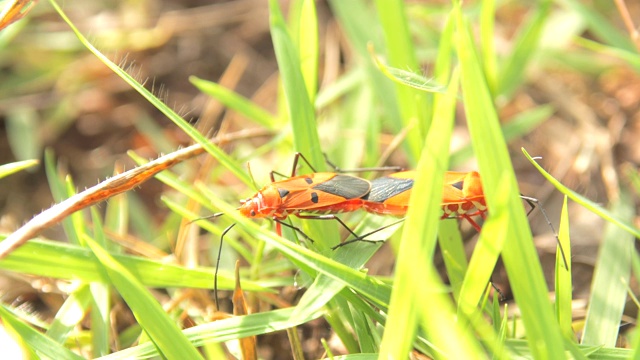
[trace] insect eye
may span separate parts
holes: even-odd
[[[252,216],[256,216],[256,212],[253,210],[251,210],[250,215],[250,216],[254,217]]]

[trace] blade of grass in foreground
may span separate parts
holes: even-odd
[[[197,350],[184,335],[158,302],[129,271],[111,256],[93,239],[85,237],[86,242],[96,256],[113,285],[125,301],[133,313],[137,321],[164,357],[171,359],[187,358],[192,359],[198,359],[202,358]],[[100,227],[99,220],[96,224],[94,217],[94,226]]]
[[[299,0],[292,2],[289,15],[290,19],[290,26],[292,37],[299,51],[301,73],[304,80],[306,90],[310,100],[310,104],[314,104],[317,95],[318,83],[319,51],[318,26],[318,21],[316,8],[313,0]]]
[[[634,237],[615,224],[609,222],[606,226],[603,240],[595,267],[584,331],[581,344],[615,347],[626,301],[626,294],[631,272],[631,254],[634,250]],[[612,204],[612,212],[626,221],[632,221],[635,208],[631,196],[623,190],[618,201]]]
[[[28,345],[29,347],[23,355],[35,355],[34,352],[46,357],[56,359],[83,359],[83,358],[53,340],[22,321],[13,314],[3,303],[0,307],[0,315],[5,327],[10,328],[12,333],[19,337],[17,341],[23,345]]]
[[[291,315],[295,308],[282,309],[242,316],[234,317],[197,326],[184,330],[183,333],[192,344],[197,347],[202,346],[209,342],[222,342],[279,331],[309,322],[322,316],[324,312],[318,311],[309,314],[303,318],[298,318],[294,319]],[[98,358],[104,360],[113,360],[120,359],[124,360],[148,358],[154,356],[158,356],[158,351],[152,343],[147,342],[134,347],[117,352],[104,357]],[[183,359],[186,357],[179,357],[176,359]]]
[[[563,336],[569,340],[574,340],[575,336],[572,327],[572,284],[571,271],[572,267],[571,258],[571,248],[569,228],[569,219],[567,205],[567,198],[565,195],[561,215],[561,219],[558,236],[559,243],[556,253],[555,280],[556,299],[555,304],[556,314]],[[567,260],[568,269],[565,269],[565,263],[562,255],[563,253]],[[561,245],[563,252],[559,250]]]
[[[522,316],[531,350],[536,358],[552,358],[564,352],[559,329],[551,310],[541,266],[534,246],[525,213],[517,189],[517,184],[505,142],[501,132],[498,117],[477,56],[468,25],[458,4],[455,9],[457,29],[457,50],[460,60],[463,97],[468,124],[483,181],[485,197],[491,216],[504,216],[506,227],[484,235],[500,237],[505,236],[495,232],[506,232],[506,240],[502,255],[516,300],[522,312]],[[505,186],[504,180],[508,182],[508,204],[504,209],[499,208],[499,196]],[[498,211],[505,211],[504,215],[491,213],[496,206]]]
[[[33,239],[10,254],[7,258],[0,262],[0,269],[38,276],[45,276],[59,279],[72,280],[79,280],[87,282],[104,282],[99,273],[95,263],[90,256],[90,251],[78,246],[58,242]],[[135,256],[111,254],[115,259],[142,280],[144,285],[150,287],[184,287],[210,289],[214,286],[212,276],[214,269],[202,267],[190,269],[160,261]],[[272,291],[251,281],[243,279],[243,289],[251,291]],[[225,277],[219,279],[219,288],[232,289],[234,284],[232,279]],[[0,240],[4,239],[0,235]]]
[[[442,351],[440,355],[449,358],[471,358],[480,352],[480,346],[470,333],[459,328],[449,296],[442,291],[444,287],[431,262],[435,248],[444,182],[444,172],[447,168],[449,143],[453,127],[454,112],[458,83],[457,71],[451,79],[447,94],[435,96],[434,117],[439,120],[433,122],[428,134],[417,169],[417,178],[413,187],[409,208],[396,263],[396,273],[390,306],[380,352],[379,359],[395,358],[399,359],[408,357],[418,326],[422,327],[433,344]],[[428,305],[423,301],[430,298]]]

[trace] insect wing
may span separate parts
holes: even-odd
[[[330,174],[332,175],[328,180],[326,176],[315,176],[323,173],[311,174],[312,183],[307,185],[304,189],[296,191],[292,191],[283,198],[283,207],[289,209],[310,210],[312,211],[321,208],[336,206],[336,210],[339,210],[341,204],[353,204],[348,200],[354,200],[362,198],[370,192],[371,184],[367,181],[353,176]]]
[[[318,185],[313,186],[313,190],[317,190],[347,199],[356,199],[361,198],[368,194],[371,189],[371,182],[353,176],[343,175],[337,175],[329,180],[318,184]]]
[[[371,182],[371,190],[367,199],[369,202],[384,203],[392,202],[399,204],[408,205],[408,201],[414,182],[413,178],[401,178],[393,176],[388,176],[386,177],[376,179]]]

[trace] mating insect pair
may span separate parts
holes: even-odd
[[[250,218],[272,218],[276,223],[276,231],[281,236],[281,226],[290,227],[307,239],[312,241],[302,230],[283,221],[291,214],[304,219],[337,220],[354,238],[343,242],[334,248],[358,241],[377,242],[380,241],[364,239],[381,229],[358,237],[336,214],[364,209],[368,212],[381,215],[404,216],[407,212],[412,189],[416,175],[416,171],[401,171],[369,181],[355,176],[342,174],[346,170],[340,170],[328,161],[337,172],[316,172],[303,155],[296,153],[290,178],[275,181],[275,172],[271,172],[271,183],[260,190],[253,196],[243,201],[238,209],[243,216]],[[473,172],[445,172],[445,177],[443,198],[441,204],[443,211],[441,219],[454,218],[466,219],[477,231],[482,230],[472,216],[486,217],[487,208],[479,173]],[[314,173],[296,176],[297,165],[301,157]],[[537,199],[521,196],[531,207],[530,213],[537,203]],[[356,171],[400,170],[398,168],[369,168]],[[552,225],[544,211],[540,208],[542,213],[554,232]],[[223,231],[222,238],[235,225],[233,224]],[[565,263],[564,252],[560,249]],[[217,293],[217,283],[213,291]]]
[[[291,177],[277,182],[272,171],[271,175],[272,183],[264,187],[252,197],[242,201],[239,210],[242,215],[251,218],[273,218],[277,224],[277,232],[280,233],[280,225],[291,227],[305,236],[300,230],[282,221],[292,214],[306,219],[336,220],[356,238],[350,242],[362,240],[369,234],[359,237],[341,220],[335,214],[363,209],[371,213],[383,215],[404,216],[407,211],[416,171],[403,171],[369,181],[354,176],[338,173],[316,172],[303,155],[298,152],[295,156]],[[443,211],[442,218],[464,218],[479,232],[481,227],[470,217],[479,215],[484,218],[487,210],[478,172],[446,172],[445,177],[445,191],[442,203]],[[296,176],[296,167],[301,157],[314,172],[306,175]],[[398,168],[376,168],[357,170],[398,170]],[[345,172],[338,169],[334,166],[337,172]]]

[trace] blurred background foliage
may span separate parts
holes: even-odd
[[[518,66],[517,55],[529,58],[523,71],[515,69],[496,81],[496,104],[503,124],[516,123],[527,128],[511,141],[511,154],[522,193],[540,198],[551,218],[558,220],[562,199],[520,153],[520,146],[542,159],[543,166],[569,187],[603,205],[620,197],[620,184],[630,184],[640,162],[640,62],[637,56],[637,44],[630,38],[618,10],[611,1],[583,1],[563,0],[536,7],[522,1],[502,1],[496,6],[495,51],[500,57],[497,67]],[[113,174],[115,163],[130,169],[134,164],[125,153],[130,149],[149,159],[190,143],[184,134],[83,47],[46,1],[42,1],[22,20],[0,32],[0,164],[29,159],[43,159],[44,148],[50,148],[81,190]],[[208,136],[257,126],[233,111],[229,111],[197,90],[188,79],[192,76],[222,83],[272,113],[278,112],[278,71],[270,35],[267,2],[263,0],[207,1],[189,0],[67,1],[63,3],[66,13],[95,46],[123,67]],[[390,117],[397,116],[369,91],[358,91],[364,61],[360,49],[353,48],[345,13],[336,17],[335,4],[319,1],[317,7],[320,41],[320,93],[316,102],[322,149],[343,167],[383,163],[411,167],[415,160],[402,151],[387,152],[402,131]],[[53,202],[43,167],[4,178],[0,184],[0,231],[8,233]],[[604,221],[580,207],[571,204],[575,317],[584,316],[587,298]],[[449,1],[407,1],[407,20],[417,52],[420,69],[427,77],[432,72],[443,19],[450,9]],[[170,253],[173,236],[147,229],[151,223],[166,231],[179,221],[167,222],[168,210],[158,202],[166,188],[154,179],[128,195],[132,207],[139,210],[132,221],[139,237]],[[228,143],[222,147],[239,159],[250,160],[257,184],[266,184],[269,170],[287,171],[291,154],[272,145],[288,141],[285,130],[276,126],[271,136]],[[46,319],[56,313],[65,293],[49,281],[5,274],[0,281],[3,302],[23,303]],[[545,270],[554,268],[555,240],[543,218],[535,216],[530,219]],[[452,147],[455,169],[474,170],[474,161],[464,154],[470,141],[460,112]],[[211,169],[218,181],[210,186],[231,203],[252,192],[222,170]],[[394,264],[388,247],[384,247],[368,265],[372,274],[389,274]],[[261,340],[262,358],[281,358],[287,340],[279,336],[276,341]],[[525,32],[537,16],[545,16],[539,39],[518,49]],[[323,324],[311,323],[305,330],[308,338],[331,337]],[[370,2],[360,2],[363,12],[351,14],[353,22],[376,15]],[[187,179],[192,179],[199,169],[200,159],[177,169]],[[499,267],[493,278],[508,296],[508,281]],[[627,7],[633,19],[640,19],[640,3],[628,0]],[[371,28],[367,39],[375,43],[385,41],[381,29]],[[467,2],[464,9],[471,17],[479,16],[479,2]],[[311,357],[323,354],[319,343],[306,345],[305,353]],[[59,239],[65,237],[59,227],[44,233],[48,238]],[[635,323],[638,308],[631,306],[626,314],[629,323]],[[638,204],[637,192],[632,192],[636,208]],[[360,129],[365,123],[376,128]]]

